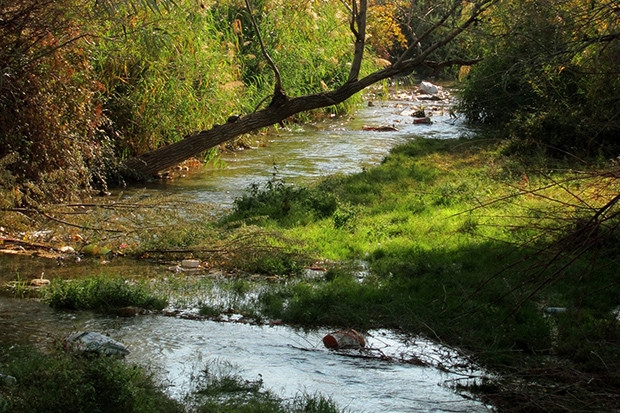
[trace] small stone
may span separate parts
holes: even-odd
[[[184,259],[186,260],[182,260],[181,266],[185,268],[198,268],[200,264],[200,262],[199,260],[191,259]]]

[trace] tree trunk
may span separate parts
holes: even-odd
[[[419,50],[416,57],[410,57],[419,46],[413,45],[391,66],[358,80],[358,75],[364,53],[366,18],[366,0],[360,0],[359,5],[353,0],[351,11],[351,28],[356,40],[351,72],[347,83],[332,91],[288,99],[281,89],[281,81],[275,65],[271,62],[278,78],[278,82],[271,104],[266,108],[222,125],[214,125],[211,129],[192,134],[177,142],[126,160],[120,167],[126,176],[141,179],[148,178],[189,158],[227,141],[246,133],[279,123],[297,113],[330,106],[341,103],[356,93],[377,82],[398,74],[411,72],[414,68],[424,65],[427,58],[433,51],[447,44],[477,20],[478,16],[499,0],[477,0],[467,18],[437,41],[424,50]],[[455,0],[455,5],[429,32],[433,31],[441,26],[448,17],[454,13],[460,1]]]
[[[334,91],[309,95],[290,99],[277,106],[273,105],[251,114],[241,117],[236,121],[214,126],[210,129],[186,137],[182,140],[127,160],[121,165],[128,175],[143,179],[155,176],[159,172],[169,168],[189,158],[227,141],[246,133],[279,123],[293,115],[301,112],[335,105],[343,102],[354,94],[379,81],[395,75],[404,70],[412,69],[397,69],[392,66],[357,81],[348,82]]]

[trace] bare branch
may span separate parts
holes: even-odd
[[[259,28],[254,16],[251,5],[249,0],[245,0],[246,6],[252,22],[254,28],[259,41],[262,53],[269,65],[273,71],[276,79],[276,83],[274,87],[274,94],[270,105],[278,106],[288,99],[283,89],[281,76],[279,71],[273,60],[266,50]]]
[[[479,16],[500,0],[483,0],[473,5],[471,13],[468,19],[461,23],[454,29],[443,37],[438,41],[426,48],[414,58],[410,59],[414,49],[418,49],[417,44],[443,25],[448,18],[455,13],[457,9],[462,3],[456,0],[451,8],[439,21],[420,36],[399,58],[393,65],[397,67],[402,66],[408,69],[411,66],[417,66],[423,63],[428,56],[436,50],[444,46],[450,42],[478,20]]]
[[[365,45],[366,27],[367,0],[360,0],[359,9],[357,6],[357,0],[353,0],[353,5],[351,19],[351,29],[355,36],[355,42],[354,57],[348,79],[348,82],[357,81],[361,67]]]

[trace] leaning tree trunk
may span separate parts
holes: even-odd
[[[351,68],[347,82],[336,90],[289,99],[282,89],[282,84],[277,68],[267,53],[261,39],[262,51],[274,71],[277,80],[271,104],[266,108],[239,118],[221,125],[214,125],[211,129],[192,134],[177,142],[126,160],[120,167],[127,176],[142,179],[151,177],[164,170],[220,144],[246,133],[279,123],[297,113],[330,106],[341,103],[356,93],[377,82],[398,74],[411,72],[414,68],[424,65],[437,67],[455,64],[471,64],[471,62],[448,61],[437,63],[431,63],[426,60],[431,53],[447,44],[471,25],[475,23],[480,15],[499,0],[479,0],[473,3],[467,17],[424,50],[420,50],[419,42],[441,27],[448,18],[454,15],[462,4],[462,0],[454,0],[453,6],[437,23],[418,38],[400,57],[393,65],[362,78],[358,78],[365,46],[366,10],[367,0],[353,0],[350,8],[351,30],[355,37],[355,49]],[[261,38],[256,26],[257,34]],[[251,14],[251,9],[246,1]]]
[[[169,168],[189,158],[227,141],[246,133],[279,123],[293,115],[305,111],[335,105],[340,103],[372,84],[399,73],[403,69],[388,68],[358,81],[348,82],[341,87],[333,91],[304,96],[287,100],[278,105],[272,105],[262,110],[241,117],[235,121],[219,125],[214,125],[211,129],[192,134],[177,142],[126,160],[122,165],[124,170],[130,175],[141,178],[146,178],[154,176],[159,172]]]

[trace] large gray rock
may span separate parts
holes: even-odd
[[[126,346],[102,334],[94,332],[89,332],[77,331],[69,334],[63,341],[63,346],[66,350],[78,353],[85,353],[98,354],[123,357],[130,353]]]

